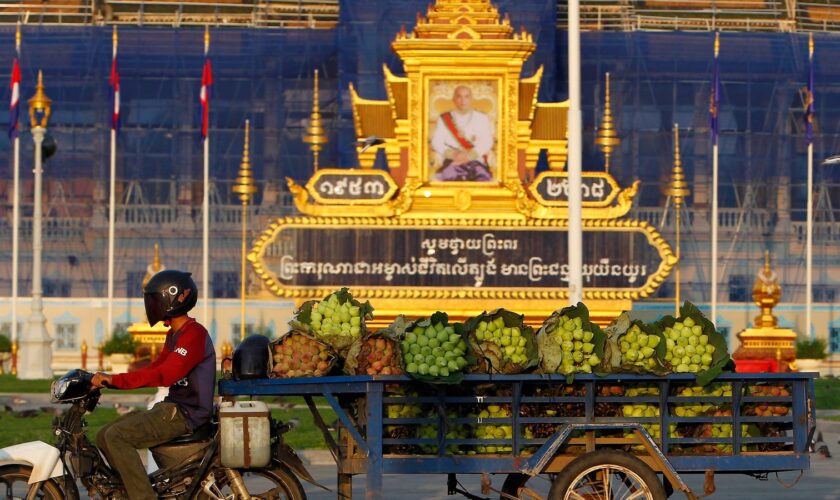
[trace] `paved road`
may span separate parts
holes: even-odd
[[[812,457],[812,469],[806,472],[794,487],[788,488],[781,485],[773,475],[766,481],[760,481],[747,476],[716,476],[717,491],[710,499],[813,500],[840,500],[840,434],[823,434],[835,458],[825,459],[816,456]],[[383,499],[420,499],[427,500],[455,498],[446,496],[446,475],[402,475],[384,477]],[[309,466],[313,476],[321,483],[333,489],[335,484],[335,466]],[[309,499],[318,500],[334,499],[335,495],[308,484],[304,484]],[[480,495],[479,476],[459,476],[459,480],[471,493]],[[365,476],[355,476],[353,498],[364,499]],[[695,492],[702,492],[703,476],[689,476],[684,479]],[[798,473],[782,473],[779,478],[787,484],[796,480]],[[536,489],[543,495],[547,494],[550,485],[544,479]],[[500,489],[504,476],[493,476],[493,486]],[[488,497],[499,498],[497,494]],[[685,497],[674,495],[676,499]]]

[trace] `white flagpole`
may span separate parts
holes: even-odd
[[[12,311],[11,340],[13,344],[17,341],[18,335],[18,313],[17,309],[18,301],[19,245],[20,207],[20,141],[19,134],[17,134],[14,141],[13,166],[13,192],[12,255],[12,299],[11,303]],[[20,43],[21,39],[20,24],[18,20],[16,32],[16,51],[19,60],[20,52]],[[20,99],[20,86],[18,99]]]
[[[209,199],[209,185],[210,181],[209,170],[209,126],[203,142],[203,204],[202,208],[203,216],[203,240],[202,250],[203,296],[202,323],[206,328],[210,328],[208,321],[210,304],[209,299],[209,223],[210,219],[209,212],[210,208]],[[205,28],[205,61],[208,55],[210,39],[208,27]]]
[[[108,238],[108,286],[107,325],[106,338],[110,337],[113,331],[113,311],[114,289],[114,254],[115,232],[115,188],[116,166],[116,130],[113,121],[114,110],[112,107],[111,114],[111,118],[112,122],[110,136],[110,174],[109,197],[109,215]],[[117,26],[113,27],[112,57],[116,59],[118,42],[117,35]],[[114,91],[118,93],[118,86]],[[115,99],[119,98],[115,95]]]
[[[568,6],[568,34],[569,88],[568,131],[568,179],[569,183],[568,200],[568,257],[569,275],[568,290],[570,303],[575,304],[582,300],[583,295],[582,284],[582,171],[582,118],[580,106],[580,45],[579,0],[570,0]]]
[[[808,141],[807,203],[806,246],[806,336],[813,339],[815,334],[812,328],[812,301],[813,279],[812,275],[813,245],[813,132]],[[813,105],[815,89],[812,88],[813,54],[814,50],[813,37],[813,32],[809,36],[809,80],[808,85],[810,93],[809,98],[809,108],[811,119],[813,119],[814,109]]]
[[[807,200],[806,246],[806,333],[809,338],[814,338],[814,333],[812,327],[812,299],[813,279],[812,275],[813,245],[813,143],[808,143],[808,160],[807,189],[808,193]]]
[[[713,324],[717,323],[718,266],[718,231],[719,217],[718,213],[719,207],[718,190],[719,182],[719,134],[717,134],[713,143],[713,168],[712,191],[711,238],[711,251],[712,255],[711,278],[711,320]],[[718,66],[713,85],[713,92],[719,92],[719,86],[717,82],[720,77]],[[718,59],[719,47],[719,35],[717,32],[715,36],[714,55]],[[720,95],[715,95],[715,106],[719,106],[720,100]],[[719,109],[714,112],[719,114]],[[726,340],[731,342],[731,338]],[[715,134],[716,130],[711,133]]]

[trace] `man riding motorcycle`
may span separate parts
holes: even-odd
[[[131,499],[157,499],[146,474],[137,450],[151,447],[192,432],[210,421],[212,415],[216,368],[215,350],[207,329],[186,314],[197,304],[198,291],[190,273],[174,270],[165,270],[154,275],[144,287],[144,303],[148,322],[152,327],[160,321],[170,328],[167,334],[164,347],[158,358],[145,368],[130,373],[118,374],[96,373],[91,380],[95,387],[110,387],[120,389],[131,389],[143,387],[169,387],[169,396],[149,410],[131,413],[101,428],[96,437],[96,443],[121,478]]]

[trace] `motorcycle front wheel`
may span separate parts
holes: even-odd
[[[29,487],[28,482],[32,472],[32,468],[24,465],[7,465],[0,468],[0,493],[4,499],[13,499],[15,500],[27,498]],[[35,498],[40,499],[59,500],[69,497],[63,493],[58,483],[53,478],[43,482]]]
[[[286,467],[276,463],[266,468],[244,469],[238,470],[251,497],[264,500],[306,500],[306,495],[304,489],[295,475]],[[212,493],[221,498],[229,498],[233,493],[224,472],[217,475],[217,481],[212,488]]]

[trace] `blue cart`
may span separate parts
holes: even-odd
[[[548,473],[553,481],[549,498],[609,498],[612,486],[626,490],[632,498],[662,499],[673,491],[681,491],[689,498],[697,498],[680,477],[685,474],[706,474],[706,492],[714,490],[714,474],[744,474],[761,477],[773,472],[809,469],[809,445],[815,424],[813,376],[810,372],[781,374],[721,374],[702,395],[693,395],[694,377],[685,373],[659,377],[644,375],[576,376],[572,381],[560,375],[468,375],[458,386],[428,386],[402,376],[339,376],[315,378],[220,381],[221,396],[303,396],[338,466],[338,498],[352,498],[352,475],[366,474],[366,498],[382,498],[382,474],[448,474],[449,493],[462,493],[471,498],[480,498],[459,489],[456,474],[508,474],[500,493],[502,498],[531,498],[527,479]],[[339,417],[338,438],[330,433],[312,398],[321,395]],[[717,410],[698,415],[692,409],[701,405]]]

